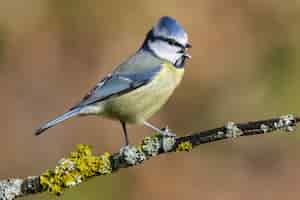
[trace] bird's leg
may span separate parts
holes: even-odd
[[[167,128],[164,130],[162,130],[145,121],[142,123],[147,127],[153,129],[153,130],[158,132],[159,133],[164,136],[170,136],[174,137],[177,135],[169,131],[169,129]]]
[[[125,141],[125,146],[128,146],[129,142],[128,137],[126,126],[126,123],[121,121],[122,126],[123,130],[124,137]]]

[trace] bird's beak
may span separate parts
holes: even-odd
[[[191,48],[192,46],[192,45],[188,43],[189,44],[186,44],[185,48]]]
[[[179,51],[176,53],[180,53],[184,55],[183,56],[190,59],[191,57],[191,55],[187,53],[187,51],[183,49]]]
[[[184,57],[188,58],[188,59],[192,58],[192,56],[186,52],[184,55]]]
[[[192,45],[188,43],[189,44],[185,44],[187,45],[182,49],[179,51],[177,52],[179,53],[183,53],[184,55],[183,54],[184,57],[189,59],[192,58],[190,54],[187,53],[187,49],[192,47]]]
[[[193,57],[185,51],[185,52],[184,56],[189,59]],[[187,49],[192,47],[192,45],[188,43],[187,43],[185,48]]]

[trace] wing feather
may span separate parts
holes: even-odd
[[[80,103],[73,107],[71,110],[75,108],[93,104],[107,99],[113,96],[118,96],[131,91],[145,85],[151,81],[160,71],[162,67],[161,65],[149,69],[146,71],[134,74],[135,73],[126,74],[128,73],[115,73],[108,76],[102,80],[83,98]]]

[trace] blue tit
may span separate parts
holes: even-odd
[[[169,134],[146,121],[154,114],[167,102],[169,98],[181,81],[184,73],[184,68],[185,62],[190,56],[186,50],[192,46],[188,42],[188,35],[180,24],[174,19],[165,15],[158,22],[148,33],[140,49],[128,59],[117,67],[114,71],[96,84],[96,85],[80,102],[65,113],[46,123],[36,130],[35,134],[39,135],[46,130],[63,121],[76,116],[83,116],[90,115],[101,116],[120,121],[122,126],[126,145],[129,143],[127,133],[126,124],[142,124],[162,134]]]

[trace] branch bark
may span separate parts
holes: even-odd
[[[90,146],[84,145],[78,145],[76,151],[71,153],[69,157],[61,159],[53,170],[48,170],[44,173],[38,176],[32,176],[22,179],[13,178],[0,181],[0,200],[12,200],[24,196],[37,193],[49,191],[58,195],[62,193],[65,188],[73,187],[93,176],[107,175],[117,171],[118,169],[135,166],[150,158],[164,153],[186,151],[190,151],[195,147],[201,144],[209,143],[230,138],[235,138],[241,136],[247,136],[270,133],[279,130],[289,132],[293,131],[300,118],[292,115],[281,116],[281,117],[264,120],[236,124],[232,122],[228,122],[225,126],[209,130],[204,131],[181,137],[156,135],[145,137],[140,145],[128,146],[121,148],[119,152],[113,154],[105,153],[100,156],[93,156]]]

